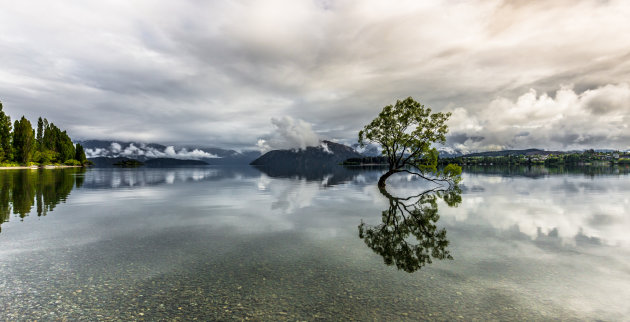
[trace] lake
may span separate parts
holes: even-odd
[[[423,193],[437,186],[405,175],[391,177],[384,195],[375,184],[382,169],[338,168],[306,172],[246,167],[208,167],[164,169],[108,169],[2,170],[0,178],[0,320],[200,319],[309,320],[459,320],[594,320],[622,320],[630,318],[630,178],[627,168],[516,168],[482,167],[465,169],[459,191]]]

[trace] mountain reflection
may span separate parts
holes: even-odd
[[[355,180],[357,177],[372,174],[377,180],[383,167],[381,166],[359,166],[361,167],[344,166],[333,164],[320,164],[316,166],[308,167],[302,165],[288,166],[255,166],[253,167],[268,176],[274,178],[303,179],[307,181],[317,181],[322,183],[325,187],[338,185]]]
[[[208,167],[178,168],[98,168],[90,169],[90,174],[86,179],[83,186],[87,189],[137,188],[149,186],[168,185],[179,183],[210,181],[218,181],[239,178],[254,178],[260,175],[256,169],[249,167],[209,166]]]
[[[83,183],[85,169],[79,168],[72,168],[70,169],[40,170],[12,170],[0,171],[0,233],[2,223],[9,221],[10,215],[13,214],[23,218],[29,214],[34,206],[36,207],[37,215],[44,216],[49,212],[53,211],[56,205],[66,200],[66,199],[74,187],[81,187]]]
[[[358,228],[360,238],[364,240],[365,244],[375,252],[383,257],[385,264],[394,265],[399,269],[410,273],[418,270],[427,264],[431,264],[433,259],[453,259],[447,248],[449,244],[446,229],[438,229],[436,224],[439,220],[437,199],[442,199],[449,207],[455,207],[461,203],[461,190],[456,187],[451,189],[443,189],[439,188],[426,190],[419,194],[403,198],[394,196],[381,187],[380,192],[389,200],[389,208],[382,212],[382,223],[376,226],[369,226],[362,221]]]

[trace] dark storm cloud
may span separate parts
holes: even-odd
[[[281,146],[313,141],[313,135],[353,143],[359,129],[377,115],[380,108],[411,95],[436,111],[454,111],[448,145],[467,150],[513,147],[584,147],[588,144],[612,144],[619,148],[629,148],[628,138],[630,65],[630,40],[621,30],[629,29],[630,6],[624,1],[565,1],[557,2],[529,1],[429,2],[402,1],[396,5],[383,1],[193,1],[161,2],[147,1],[79,2],[61,1],[32,3],[8,2],[0,13],[0,99],[13,118],[45,116],[70,132],[73,137],[152,141],[168,144],[198,144],[240,148],[255,147],[260,138]],[[272,118],[296,125],[309,135],[297,138],[285,135]]]
[[[563,147],[573,146],[577,145],[592,146],[597,146],[602,147],[601,144],[605,144],[607,139],[606,135],[594,135],[575,133],[564,133],[559,135],[553,135],[549,138],[555,142],[561,143]]]
[[[464,144],[469,140],[472,142],[479,142],[483,140],[485,138],[482,136],[468,136],[467,134],[463,133],[454,133],[449,135],[448,134],[447,140],[449,143],[456,144]]]

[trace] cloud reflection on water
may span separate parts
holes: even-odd
[[[61,253],[86,249],[106,252],[111,262],[120,263],[121,256],[133,266],[146,268],[154,274],[177,271],[199,259],[200,253],[214,260],[215,251],[246,244],[252,240],[263,242],[277,238],[286,245],[263,245],[275,257],[280,249],[291,249],[307,257],[312,255],[329,262],[340,262],[365,276],[365,269],[380,270],[384,259],[371,251],[357,235],[357,226],[362,220],[370,225],[382,224],[382,213],[389,205],[376,187],[379,171],[354,171],[347,175],[339,173],[334,180],[327,174],[320,176],[277,176],[251,168],[208,167],[171,169],[93,169],[69,177],[81,181],[53,213],[39,221],[34,207],[23,223],[12,219],[2,227],[0,259],[31,258],[38,253],[53,259]],[[515,306],[539,308],[541,296],[554,307],[568,307],[577,312],[595,312],[593,316],[623,317],[624,303],[619,299],[628,293],[627,270],[630,251],[625,234],[630,228],[627,193],[630,189],[630,177],[626,175],[589,176],[574,174],[528,176],[468,173],[464,175],[462,202],[456,209],[439,204],[438,228],[446,228],[454,261],[436,262],[418,274],[429,273],[465,294],[507,294]],[[415,193],[428,187],[428,183],[403,175],[393,177],[388,186],[395,195]],[[148,256],[147,263],[137,258],[148,252],[164,257]],[[480,298],[483,303],[496,303],[493,299]]]
[[[533,240],[545,236],[558,238],[565,244],[573,244],[585,238],[608,245],[630,245],[630,235],[626,234],[630,226],[630,206],[628,194],[630,190],[630,180],[626,177],[604,176],[593,178],[578,176],[549,176],[542,182],[525,178],[509,178],[493,176],[465,176],[464,185],[471,188],[464,192],[463,205],[458,209],[443,209],[442,216],[457,222],[466,221],[478,224],[483,223],[496,229],[504,231],[516,229]]]

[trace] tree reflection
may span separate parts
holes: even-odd
[[[21,218],[27,217],[35,206],[38,216],[44,216],[55,208],[57,204],[65,200],[75,186],[80,187],[83,182],[83,173],[86,169],[78,168],[62,169],[49,170],[45,169],[35,170],[6,170],[0,171],[0,233],[1,231],[1,224],[8,221],[11,214],[17,215]]]
[[[449,244],[446,229],[438,229],[436,224],[439,220],[438,209],[438,200],[442,199],[449,207],[455,207],[461,203],[461,191],[458,186],[447,188],[437,188],[424,191],[419,194],[403,198],[392,196],[384,187],[379,190],[389,200],[389,208],[382,212],[382,224],[375,226],[368,225],[363,222],[358,226],[359,232],[359,237],[376,253],[382,256],[386,265],[395,265],[399,269],[409,272],[415,272],[427,264],[431,264],[433,259],[453,259],[447,248]]]

